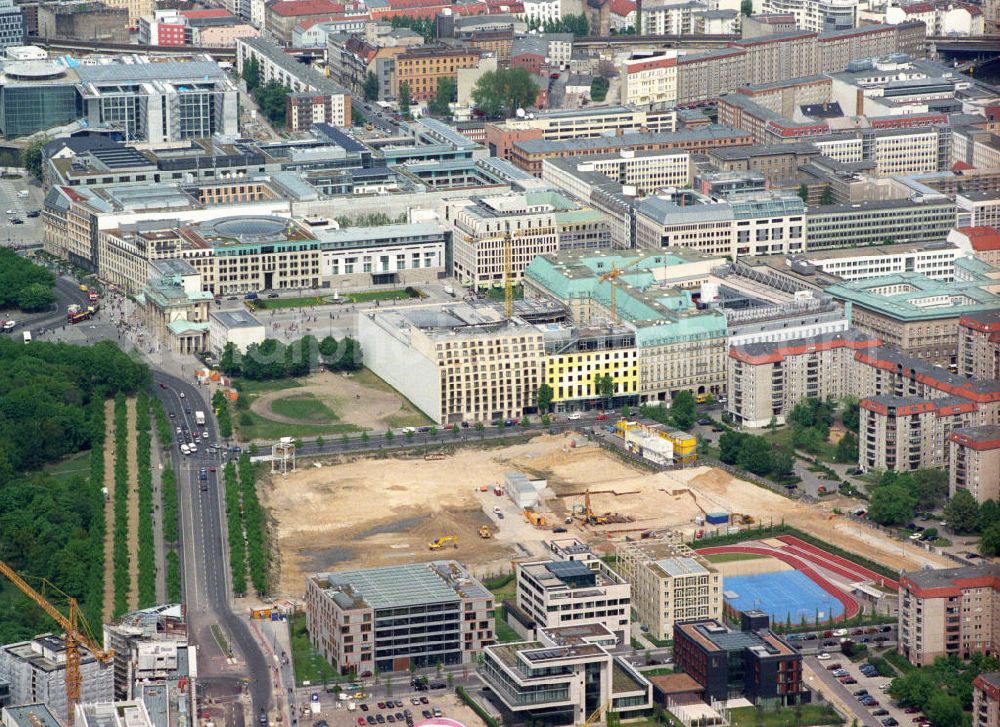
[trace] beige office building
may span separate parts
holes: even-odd
[[[646,626],[653,637],[660,640],[673,639],[674,623],[708,619],[722,620],[722,576],[711,564],[699,557],[685,545],[681,534],[672,532],[662,537],[620,542],[616,545],[617,567],[623,578],[632,584],[632,603],[640,622]]]
[[[636,55],[624,62],[621,67],[621,94],[623,102],[630,105],[663,107],[675,105],[677,98],[677,66],[676,51],[656,51],[649,54]]]
[[[997,626],[1000,610],[1000,566],[984,565],[903,573],[900,579],[897,651],[912,663],[921,666],[930,664],[939,656],[955,656],[966,661],[975,653],[995,654],[1000,646],[1000,630]]]
[[[950,447],[949,468],[950,493],[952,497],[960,488],[969,491],[980,504],[988,500],[1000,501],[1000,426],[992,425],[953,429],[946,445]]]
[[[521,417],[526,409],[534,409],[538,387],[542,381],[545,350],[542,330],[515,317],[508,321],[493,307],[457,304],[443,307],[368,311],[358,319],[358,336],[364,351],[365,365],[399,391],[439,425]]]

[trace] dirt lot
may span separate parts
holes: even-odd
[[[280,589],[286,596],[301,597],[305,574],[319,570],[376,566],[454,556],[480,574],[509,571],[511,557],[542,554],[542,541],[553,537],[551,530],[531,527],[507,497],[498,498],[478,488],[502,482],[505,471],[516,469],[548,482],[539,511],[559,526],[589,488],[594,512],[615,512],[634,518],[633,522],[585,529],[576,524],[565,525],[569,533],[596,542],[648,529],[674,527],[693,534],[695,516],[703,511],[724,510],[752,515],[757,521],[787,522],[835,544],[895,568],[916,569],[926,564],[947,565],[946,561],[857,525],[831,513],[838,501],[832,498],[813,506],[803,505],[709,467],[653,474],[636,469],[576,437],[543,435],[523,444],[497,449],[462,449],[442,459],[365,458],[305,467],[263,489],[265,502],[276,522],[281,571]],[[457,550],[429,551],[427,543],[444,535],[457,536]],[[478,538],[478,527],[488,523],[495,534],[489,541]],[[492,511],[499,507],[506,516],[501,520]]]
[[[379,429],[428,423],[422,415],[405,399],[365,369],[355,375],[344,375],[328,372],[321,372],[302,379],[303,386],[284,389],[264,394],[255,399],[251,405],[251,410],[261,416],[274,421],[289,424],[301,424],[332,423],[337,420],[365,429]],[[273,412],[272,405],[276,400],[284,398],[298,398],[311,394],[335,413],[337,419],[329,422],[320,422],[300,419]]]

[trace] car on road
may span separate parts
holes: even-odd
[[[377,705],[378,709],[385,709],[386,707],[386,703],[384,702],[378,702]]]
[[[903,712],[907,714],[916,714],[920,712],[919,708],[913,707],[907,707],[903,709]]]
[[[414,705],[418,705],[420,704],[420,700],[416,697],[412,697],[410,701],[412,702],[410,703]]]
[[[432,712],[434,717],[439,718],[443,716],[441,709],[436,707],[431,710],[433,711]]]
[[[366,723],[366,721],[364,717],[359,717],[357,720],[357,725],[358,723],[359,727],[363,727]]]
[[[872,711],[872,715],[877,717],[881,716],[885,716],[889,714],[888,710],[884,708],[879,708]]]
[[[697,424],[704,426],[708,426],[712,424],[712,420],[711,420],[707,418],[701,418],[697,420]]]
[[[891,717],[887,717],[881,720],[881,724],[887,727],[896,727],[899,723],[895,718]]]
[[[279,298],[279,294],[275,293],[272,293],[267,296],[268,299],[275,299]]]
[[[857,684],[857,680],[851,676],[848,676],[840,678],[840,683],[847,685],[853,684]]]
[[[363,703],[359,704],[359,706],[360,710],[365,712],[369,711],[369,707],[367,703]]]
[[[826,652],[825,652],[818,654],[817,659],[822,661],[829,660],[832,658],[830,654]]]
[[[426,719],[431,719],[433,715],[432,714],[429,710],[422,710],[422,716]]]
[[[839,670],[843,668],[841,662],[836,662],[827,666],[826,669],[829,671],[834,671]]]
[[[566,417],[570,420],[574,421],[582,419],[582,414],[579,412],[574,412],[570,414]]]
[[[385,719],[386,719],[386,722],[391,723],[395,723],[395,718],[392,714],[388,714]]]
[[[22,220],[18,217],[12,217],[9,221],[13,224],[23,224],[23,220]]]
[[[40,216],[40,211],[38,210],[31,210],[26,213],[26,217],[32,218],[36,218]]]
[[[423,704],[429,704],[429,699],[425,696],[421,696],[419,701]]]
[[[608,415],[604,413],[602,413],[597,415],[596,420],[599,421],[604,421],[608,419]]]
[[[366,720],[368,725],[374,725],[376,724],[376,720],[374,716],[370,715],[369,715]]]

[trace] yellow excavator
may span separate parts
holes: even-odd
[[[478,533],[480,538],[485,539],[490,539],[492,536],[492,532],[488,526],[484,525],[479,527]]]
[[[450,541],[457,550],[458,547],[458,541],[456,536],[448,535],[436,539],[428,544],[428,548],[433,551],[439,550]]]

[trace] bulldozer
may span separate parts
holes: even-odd
[[[448,535],[436,539],[428,544],[428,548],[433,551],[439,550],[445,545],[450,542],[453,543],[453,547],[457,549],[458,547],[458,541],[456,536]]]
[[[479,527],[478,533],[480,538],[485,539],[490,539],[492,536],[492,532],[488,526],[484,525]]]

